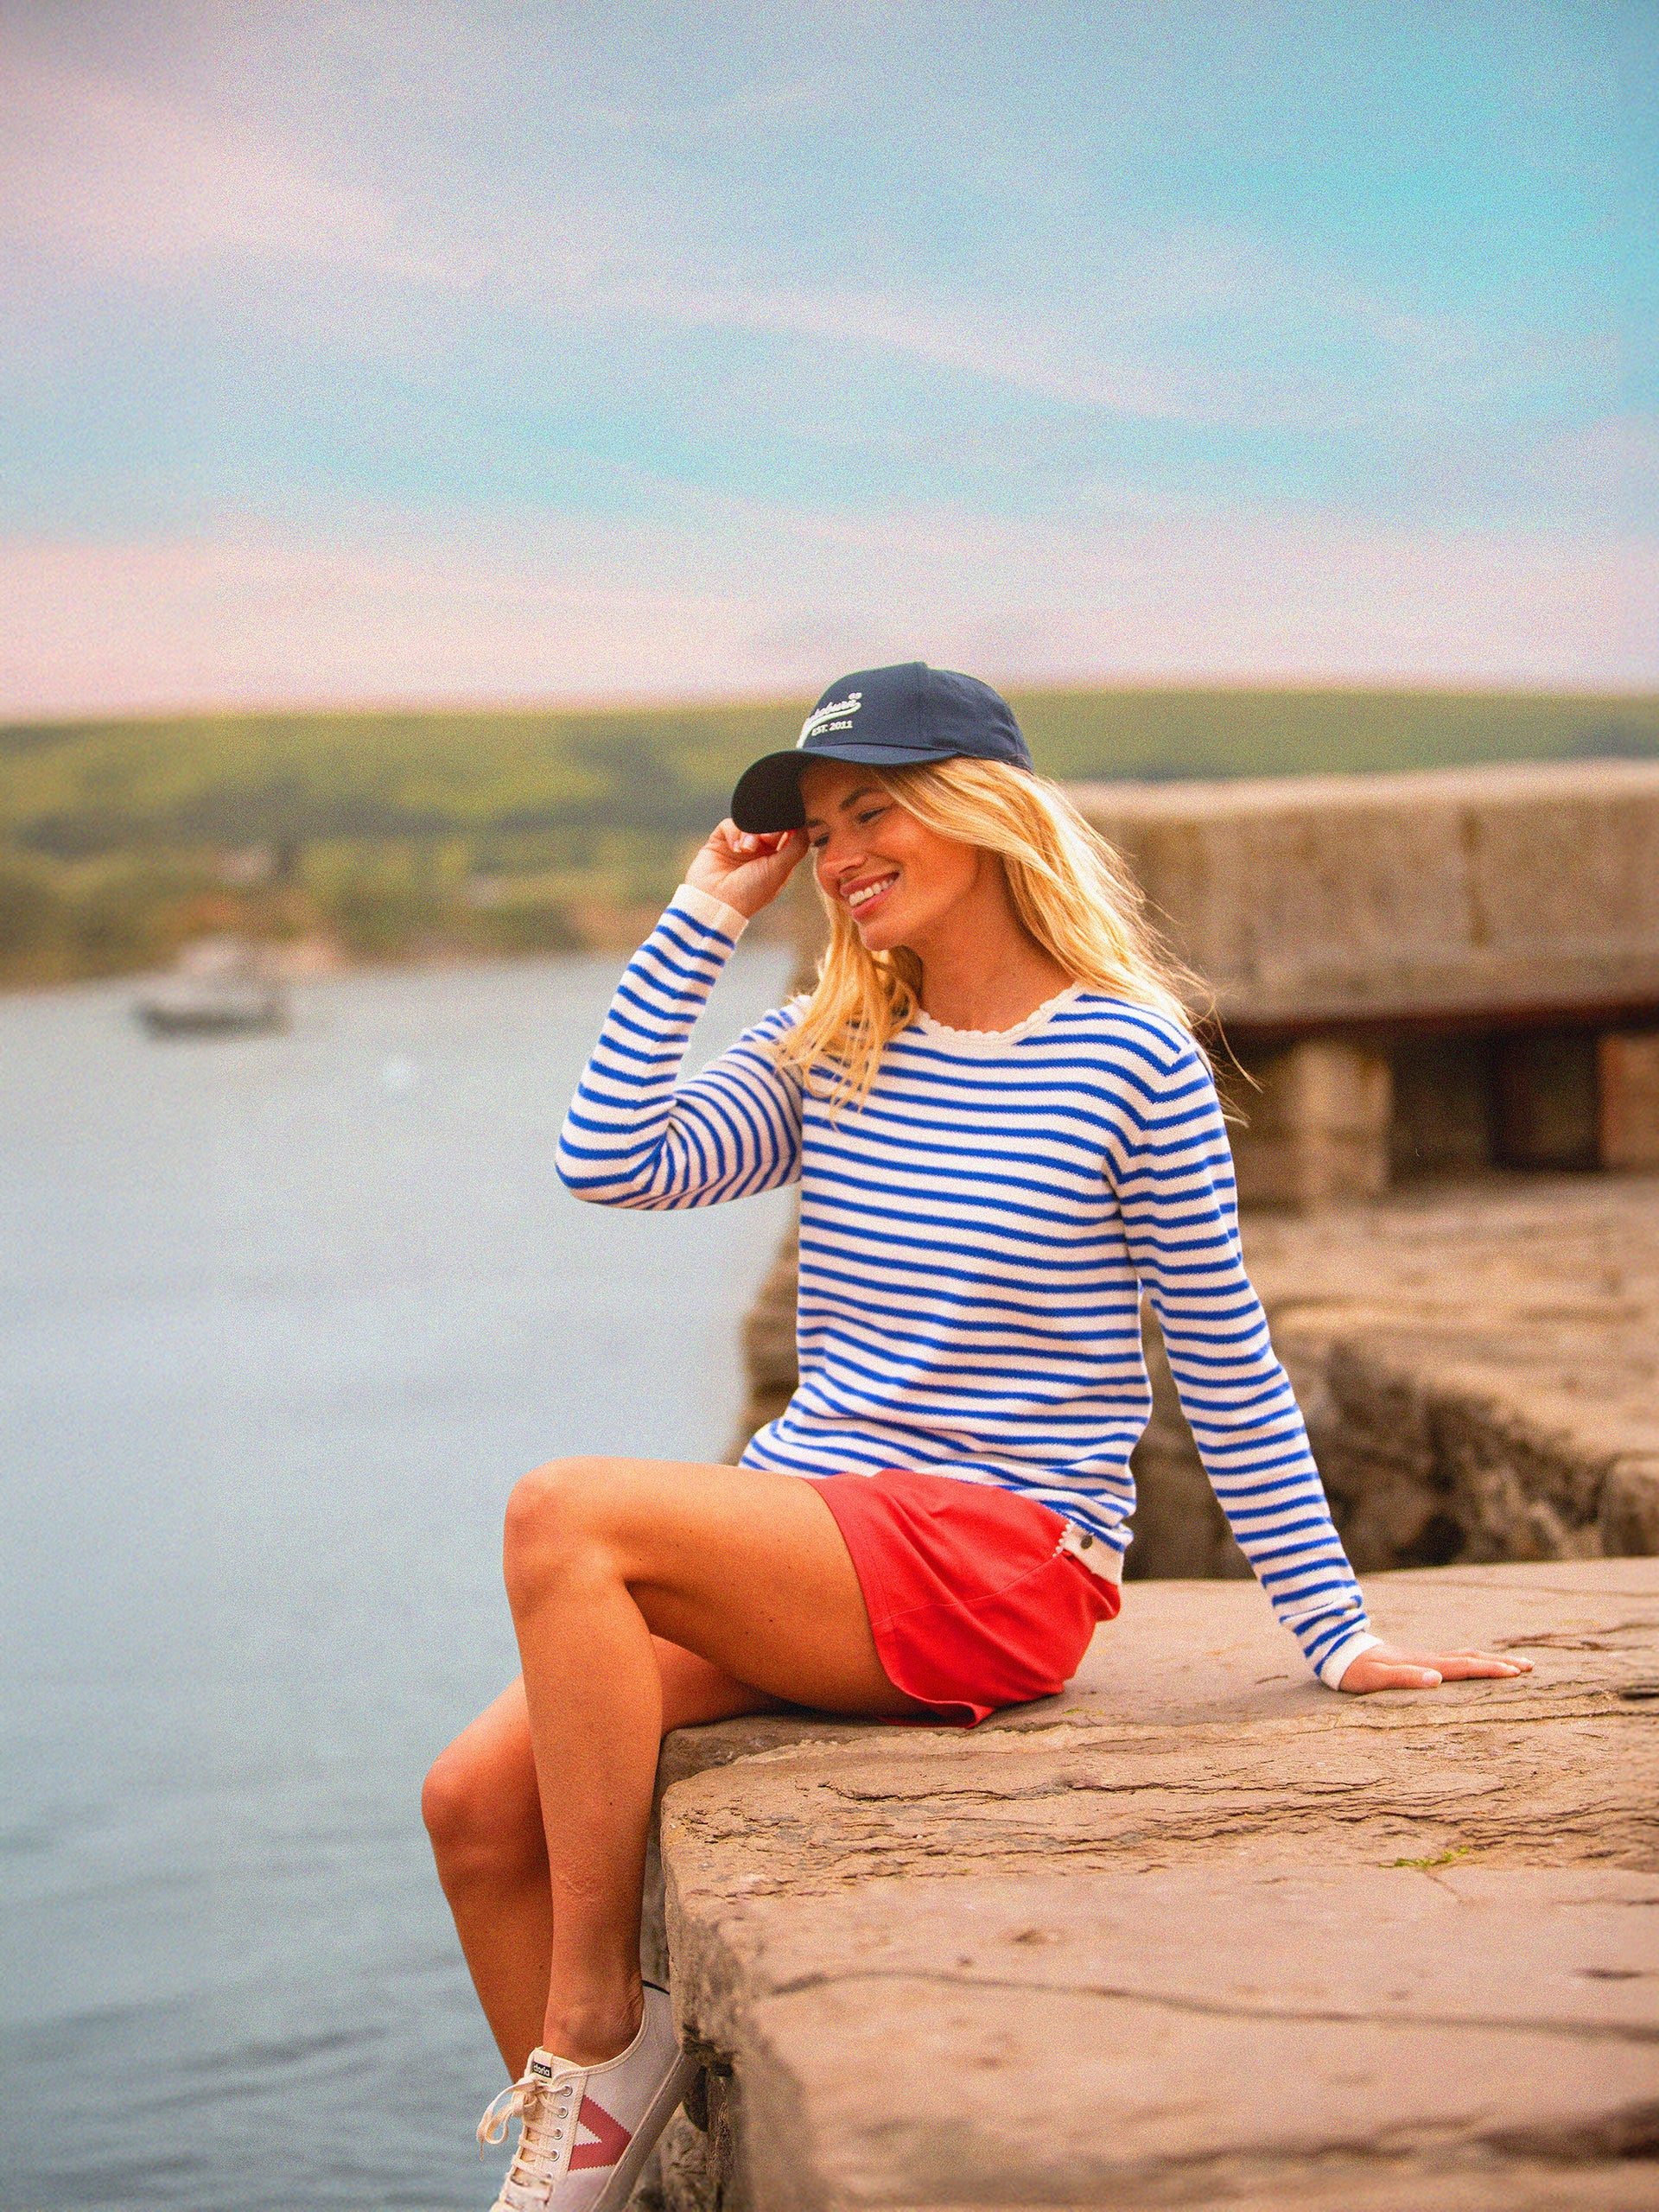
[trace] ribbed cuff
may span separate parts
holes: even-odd
[[[1354,1660],[1366,1651],[1380,1645],[1384,1640],[1369,1632],[1361,1632],[1347,1638],[1329,1655],[1319,1670],[1321,1681],[1332,1690],[1339,1689],[1343,1675]]]
[[[674,893],[670,905],[686,910],[707,925],[735,940],[747,926],[749,918],[701,888],[683,883]]]

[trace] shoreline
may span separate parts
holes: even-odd
[[[469,944],[460,939],[435,939],[397,952],[360,952],[320,933],[296,939],[245,939],[258,981],[283,987],[299,986],[359,975],[524,964],[610,954],[626,959],[644,942],[663,908],[640,906],[577,917],[582,941],[562,946],[514,948]],[[188,971],[176,963],[0,977],[0,1001],[97,985],[125,984],[150,987],[180,981]],[[743,940],[746,945],[792,945],[794,939],[787,915],[773,911],[753,920]],[[187,940],[183,950],[204,939]]]

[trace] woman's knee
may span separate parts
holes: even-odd
[[[530,1597],[594,1554],[602,1541],[605,1525],[603,1508],[610,1463],[601,1459],[580,1458],[552,1461],[520,1478],[511,1493],[506,1508],[504,1533],[504,1564],[510,1599]]]
[[[533,1764],[527,1777],[503,1769],[501,1762],[479,1757],[462,1737],[441,1754],[425,1777],[421,1797],[422,1816],[444,1878],[496,1876],[531,1865],[545,1854]]]

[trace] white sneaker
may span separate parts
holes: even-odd
[[[645,2162],[690,2083],[696,2064],[679,2050],[668,1993],[648,1982],[644,1987],[645,2013],[639,2031],[625,2052],[599,2065],[583,2067],[539,2049],[531,2051],[524,2076],[493,2101],[478,2126],[480,2149],[504,2141],[511,2120],[519,2119],[522,2133],[493,2212],[622,2212]]]

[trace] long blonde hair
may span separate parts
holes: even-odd
[[[1000,858],[1018,917],[1033,939],[1075,982],[1152,1008],[1192,1033],[1188,1002],[1205,999],[1198,980],[1182,967],[1147,919],[1144,897],[1115,849],[1084,819],[1059,785],[1002,762],[959,758],[869,773],[899,806],[944,837],[988,850]],[[915,1018],[919,1004],[921,963],[907,948],[874,953],[865,949],[847,907],[819,892],[830,921],[829,943],[819,965],[817,982],[798,1023],[778,1039],[779,1055],[810,1071],[827,1063],[834,1071],[827,1093],[835,1107],[861,1104],[874,1080],[886,1043]]]

